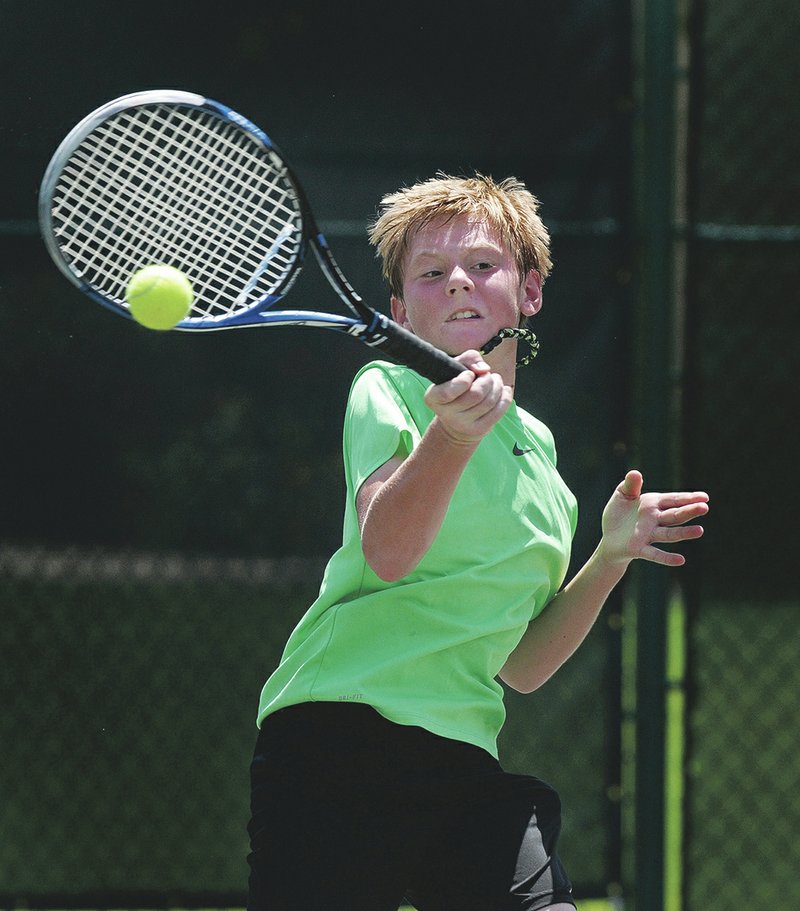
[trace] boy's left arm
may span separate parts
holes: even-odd
[[[703,534],[703,526],[686,524],[708,513],[708,496],[705,492],[642,493],[643,476],[636,470],[629,472],[614,492],[603,512],[601,542],[587,562],[564,588],[529,625],[519,644],[510,655],[500,673],[502,681],[520,692],[531,692],[543,684],[575,651],[589,632],[613,588],[620,582],[632,560],[641,559],[667,566],[681,566],[686,560],[681,554],[662,550],[655,545],[681,542],[698,538]]]

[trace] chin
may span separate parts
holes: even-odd
[[[480,350],[496,333],[489,329],[485,326],[468,327],[467,331],[461,331],[458,336],[457,340],[452,337],[442,344],[440,347],[452,356],[456,356],[452,353],[455,351],[459,354],[467,350]]]

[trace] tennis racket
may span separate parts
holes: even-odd
[[[464,370],[455,360],[365,304],[345,278],[316,222],[297,178],[272,140],[249,120],[224,105],[190,92],[159,90],[129,94],[101,106],[75,126],[56,150],[43,176],[39,199],[39,220],[46,247],[61,272],[82,291],[117,314],[132,319],[125,298],[125,287],[136,270],[151,264],[168,264],[181,270],[191,281],[196,296],[190,314],[174,328],[187,331],[204,331],[253,326],[325,328],[343,332],[439,384]],[[310,246],[325,276],[347,308],[347,315],[278,308],[300,273]]]

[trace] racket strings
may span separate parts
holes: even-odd
[[[88,182],[81,187],[91,205],[89,215],[103,204],[108,205],[107,218],[87,221],[92,230],[84,236],[84,244],[91,243],[94,250],[95,236],[105,237],[107,231],[114,230],[118,237],[124,237],[129,257],[135,258],[145,253],[156,239],[167,214],[158,199],[166,190],[165,169],[152,150],[129,142],[126,133],[129,125],[108,121],[76,154],[67,172]],[[129,267],[128,259],[117,256],[103,264],[102,275],[113,284],[117,284]],[[159,241],[164,249],[174,252],[175,244],[164,231]],[[180,182],[173,168],[174,194],[179,192]],[[174,204],[177,195],[173,195],[173,214],[176,221],[181,212]],[[86,149],[90,149],[91,155],[85,155]],[[80,252],[86,253],[86,246]]]
[[[184,270],[192,282],[197,296],[191,318],[204,319],[222,317],[249,306],[280,287],[293,271],[302,247],[302,228],[298,202],[277,156],[270,156],[251,135],[228,121],[200,109],[154,105],[122,112],[101,124],[86,137],[65,166],[54,193],[53,220],[61,248],[84,280],[124,306],[124,287],[135,270],[151,262],[166,262]]]
[[[154,185],[149,195],[157,199],[170,190],[165,184],[165,178],[175,182],[170,197],[174,211],[166,212],[162,206],[156,206],[153,212],[152,227],[161,234],[159,240],[165,250],[175,250],[181,242],[188,243],[187,252],[194,250],[194,262],[189,259],[184,267],[198,275],[203,275],[217,265],[217,272],[224,271],[225,288],[229,279],[229,262],[213,248],[217,235],[207,219],[202,219],[193,233],[191,214],[210,192],[216,193],[216,217],[225,225],[236,224],[234,219],[243,208],[225,199],[225,181],[216,186],[209,184],[216,176],[216,169],[201,159],[194,145],[198,128],[196,124],[187,123],[182,138],[183,143],[169,168],[164,168],[160,159],[148,169]],[[208,149],[200,150],[205,154],[214,153],[218,161],[223,159],[230,175],[232,162],[218,143],[211,142]],[[144,137],[152,148],[163,147],[164,129],[161,124],[152,136],[144,131]],[[228,231],[225,237],[228,253],[236,253],[240,259],[246,250],[240,249],[237,237]],[[201,284],[198,289],[198,299],[209,298],[208,289]],[[187,158],[194,164],[193,168],[181,168],[182,160]],[[136,226],[146,239],[147,234],[140,220]],[[161,226],[175,224],[171,234]],[[200,140],[206,143],[209,137],[203,132]]]
[[[84,239],[91,243],[94,233],[102,236],[112,228],[125,237],[128,254],[133,257],[149,248],[160,229],[163,217],[167,214],[159,204],[159,194],[164,192],[163,181],[163,167],[155,157],[153,149],[146,149],[141,143],[135,147],[127,140],[126,131],[129,126],[111,122],[104,125],[74,156],[74,166],[67,169],[91,182],[82,187],[93,209],[99,210],[102,204],[108,205],[108,218],[87,223],[94,228]],[[115,282],[117,277],[115,273],[124,274],[129,264],[120,257],[109,260],[103,274]],[[174,244],[170,245],[168,236],[164,233],[160,240],[165,250],[174,249]],[[181,213],[174,201],[179,197],[173,195],[173,214],[177,222]],[[180,187],[179,174],[172,170],[176,188]],[[141,188],[144,181],[148,189],[142,195]],[[88,147],[92,156],[83,156]],[[95,161],[103,162],[101,167],[96,166]],[[150,158],[144,156],[149,151]]]
[[[264,220],[262,209],[253,202],[254,195],[265,186],[259,176],[264,164],[229,140],[237,137],[237,129],[231,126],[218,135],[186,118],[185,142],[175,159],[189,161],[190,166],[180,172],[175,194],[176,206],[175,233],[164,237],[165,243],[179,243],[187,224],[191,224],[191,215],[211,197],[215,203],[214,214],[226,232],[220,232],[203,218],[195,235],[182,237],[189,242],[187,268],[201,276],[205,266],[208,282],[200,289],[199,300],[212,299],[218,294],[225,295],[230,283],[231,257],[240,262],[243,270],[249,275],[257,260],[250,254],[262,233],[269,237],[276,216],[270,211]],[[278,278],[291,262],[285,256],[282,260],[277,254],[272,262]],[[279,230],[293,213],[277,204],[276,209],[281,215],[274,230]],[[256,219],[261,231],[247,232],[248,219]],[[248,179],[252,185],[252,193],[246,192]],[[238,226],[244,230],[238,234],[230,230]]]
[[[197,129],[192,130],[190,125],[183,135],[184,145],[174,157],[171,168],[166,168],[161,158],[150,161],[145,159],[146,177],[151,179],[152,185],[147,198],[158,201],[162,194],[170,193],[173,211],[165,211],[164,206],[155,205],[152,210],[151,226],[147,225],[142,216],[148,214],[142,211],[134,212],[138,216],[133,225],[141,239],[138,245],[140,251],[146,249],[147,234],[160,233],[159,241],[165,250],[176,249],[181,239],[192,241],[197,250],[196,258],[204,261],[207,267],[217,262],[222,267],[228,266],[224,258],[215,255],[210,243],[216,236],[207,220],[199,225],[200,231],[196,237],[186,230],[191,224],[190,214],[209,192],[208,172],[214,172],[207,163],[202,167],[180,170],[181,159],[188,157],[196,163],[200,161],[193,148],[192,138]],[[224,205],[220,206],[220,195],[217,191],[217,217],[229,220],[235,216],[234,206],[229,203],[226,211]],[[163,125],[155,135],[145,135],[150,148],[156,149],[163,145]],[[135,156],[128,155],[122,163],[125,173],[136,174],[136,169],[132,170],[132,158],[141,159],[141,149],[134,148]],[[229,247],[236,249],[236,238],[229,234],[226,238]],[[133,205],[141,205],[141,201],[134,198],[141,193],[137,189],[137,194],[133,194]],[[173,222],[174,228],[171,234],[163,227]],[[124,184],[119,195],[124,199]],[[123,222],[125,214],[123,210],[120,214]],[[200,271],[196,262],[194,272]],[[173,188],[168,187],[170,182],[174,182]],[[119,136],[113,140],[119,144]],[[180,179],[183,172],[185,179]]]

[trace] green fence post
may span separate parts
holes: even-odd
[[[675,227],[683,197],[676,181],[682,172],[676,166],[677,114],[677,22],[682,0],[638,0],[634,5],[635,85],[637,100],[637,119],[635,131],[635,219],[638,266],[634,412],[636,450],[647,490],[667,489],[676,481],[679,447],[677,431],[680,406],[680,337],[683,264]],[[632,863],[628,864],[633,880],[629,890],[636,911],[665,911],[665,856],[667,629],[671,574],[662,567],[646,564],[637,567],[633,583],[636,602],[635,751]]]

